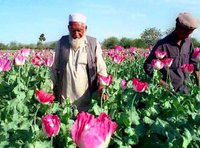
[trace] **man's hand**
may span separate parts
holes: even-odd
[[[159,84],[163,86],[166,90],[169,89],[169,85],[163,80],[161,79],[159,82]]]

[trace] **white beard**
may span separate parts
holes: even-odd
[[[73,39],[70,35],[70,40],[69,38],[70,44],[72,49],[76,51],[78,49],[82,46],[84,45],[85,40],[85,36],[83,36],[80,38]]]

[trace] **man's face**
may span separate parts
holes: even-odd
[[[177,34],[179,38],[179,39],[183,40],[187,38],[188,36],[189,38],[190,33],[191,35],[194,30],[195,29],[188,29],[181,27],[177,27]]]
[[[70,22],[68,26],[69,32],[72,38],[74,39],[83,37],[83,36],[85,33],[87,29],[87,26],[82,23],[76,22]]]

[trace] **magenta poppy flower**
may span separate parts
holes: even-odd
[[[119,53],[120,51],[121,53],[124,48],[123,47],[119,45],[115,45],[114,48],[115,52]]]
[[[132,80],[132,84],[133,88],[136,92],[140,92],[140,93],[145,91],[146,90],[148,86],[147,82],[142,82],[138,80],[140,79],[134,78]]]
[[[127,83],[125,79],[122,79],[120,83],[120,86],[122,89],[126,89],[127,87]]]
[[[117,125],[115,122],[111,121],[110,117],[105,113],[102,113],[96,118],[91,114],[84,112],[82,112],[77,115],[77,118],[72,127],[71,132],[72,138],[73,140],[79,148],[104,148],[108,147],[110,140],[111,136],[115,131],[117,127]]]
[[[42,90],[36,90],[35,92],[37,100],[41,103],[44,104],[49,104],[53,103],[53,102],[55,98],[56,97],[52,94],[50,94]]]
[[[161,59],[163,59],[166,55],[167,53],[165,51],[161,51],[157,50],[155,52],[156,58]]]
[[[53,64],[53,55],[52,57],[48,56],[44,61],[44,65],[45,65],[49,67],[51,67]]]
[[[110,49],[107,51],[107,55],[110,57],[112,57],[114,53],[114,49]]]
[[[39,56],[36,56],[32,58],[31,62],[33,65],[40,66],[44,64],[44,63],[43,59]]]
[[[119,64],[124,61],[125,57],[126,56],[116,54],[112,56],[112,61],[113,61],[117,64]]]
[[[56,115],[48,114],[44,116],[43,116],[41,120],[42,120],[42,127],[43,131],[48,137],[52,137],[56,136],[59,132],[60,128],[60,120],[58,116]]]
[[[152,67],[157,70],[159,70],[163,68],[164,66],[164,64],[161,60],[157,59],[153,59],[151,62]]]
[[[112,83],[112,76],[110,75],[106,76],[98,75],[98,82],[102,85],[108,86],[109,85]]]
[[[14,58],[13,62],[14,62],[15,65],[20,66],[25,64],[26,58],[27,57],[25,57],[21,54],[17,54]]]
[[[11,64],[10,60],[6,57],[2,57],[1,59],[0,57],[0,72],[5,71],[9,71],[11,68]]]
[[[200,50],[198,49],[196,49],[193,54],[192,57],[194,59],[198,62],[200,62]]]
[[[138,49],[135,47],[131,47],[129,48],[130,52],[134,52]]]
[[[161,61],[165,64],[163,65],[168,68],[171,67],[172,64],[174,59],[172,58],[166,58]]]
[[[17,52],[20,54],[24,57],[26,57],[26,58],[30,55],[31,51],[30,49],[26,48],[22,48]]]
[[[194,69],[194,65],[192,64],[184,64],[181,66],[181,70],[188,74],[189,74],[193,73]]]

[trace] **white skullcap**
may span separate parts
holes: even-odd
[[[78,22],[86,24],[86,16],[82,15],[84,14],[77,13],[73,13],[75,14],[70,14],[69,17],[69,22]]]

